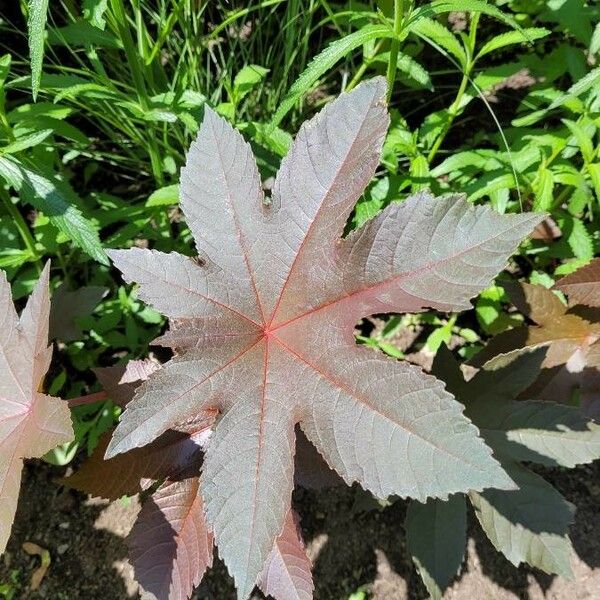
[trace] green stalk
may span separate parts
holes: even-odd
[[[476,35],[479,17],[479,12],[472,15],[469,32],[468,41],[468,47],[466,47],[467,61],[461,82],[454,101],[448,110],[448,119],[436,139],[427,157],[428,163],[431,164],[440,148],[456,117],[458,116],[463,97],[468,85],[475,62],[473,58],[475,53]]]
[[[19,233],[26,247],[34,259],[34,264],[39,275],[42,272],[43,266],[35,246],[35,241],[28,226],[23,217],[11,200],[7,192],[0,187],[0,196]]]
[[[386,40],[383,39],[378,41],[373,50],[373,53],[371,58],[363,61],[361,65],[357,70],[355,74],[351,80],[346,87],[345,91],[348,92],[350,91],[359,84],[364,74],[370,65],[373,59],[378,55],[382,48],[384,43]]]
[[[388,88],[387,97],[388,103],[391,99],[392,93],[395,81],[397,66],[397,62],[399,51],[400,39],[400,34],[402,30],[404,8],[404,4],[403,0],[394,0],[394,23],[393,27],[395,36],[391,41],[389,59],[387,69],[387,76]]]

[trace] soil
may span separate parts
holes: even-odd
[[[39,462],[30,462],[25,467],[18,513],[7,552],[0,560],[0,588],[7,598],[67,600],[78,599],[124,600],[139,597],[132,570],[127,562],[124,538],[134,522],[139,506],[137,499],[109,503],[90,499],[55,482],[65,471]],[[310,557],[313,561],[317,600],[341,600],[360,589],[376,600],[423,600],[427,595],[406,551],[402,528],[406,506],[401,501],[382,509],[369,495],[356,488],[341,488],[324,491],[296,490],[294,502],[302,517],[302,526]],[[537,469],[570,501],[578,508],[571,532],[575,552],[573,558],[575,580],[570,582],[524,567],[516,569],[497,553],[476,526],[471,514],[467,560],[460,575],[443,597],[448,600],[577,599],[600,599],[600,462],[573,470]],[[218,562],[192,597],[205,600],[235,600],[233,585],[222,563]],[[31,576],[40,565],[40,557],[27,555],[22,548],[23,542],[32,542],[49,551],[52,562],[38,590],[30,590]],[[263,597],[257,591],[255,600]]]

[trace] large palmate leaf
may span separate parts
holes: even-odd
[[[472,362],[476,367],[488,362],[501,364],[507,356],[515,355],[540,347],[546,347],[547,351],[542,370],[524,393],[525,397],[551,400],[571,404],[578,391],[581,399],[581,407],[588,416],[600,417],[600,403],[597,399],[598,379],[598,369],[600,362],[600,316],[596,311],[579,306],[567,307],[554,292],[538,285],[505,281],[504,286],[514,305],[535,324],[511,329],[493,338],[484,349],[475,356]],[[572,291],[565,277],[565,291]]]
[[[439,199],[423,194],[391,206],[348,238],[340,238],[350,213],[377,166],[388,122],[385,81],[378,77],[341,96],[303,126],[279,169],[270,200],[264,200],[257,167],[249,146],[227,122],[208,110],[181,175],[181,206],[198,247],[199,259],[138,248],[111,251],[112,258],[127,280],[139,283],[139,296],[171,319],[172,329],[160,341],[176,350],[178,355],[141,386],[126,410],[106,454],[110,457],[146,444],[207,408],[221,413],[207,449],[200,489],[219,552],[236,581],[240,599],[249,596],[289,512],[293,482],[294,429],[297,423],[332,468],[348,483],[356,481],[377,496],[445,497],[457,491],[513,486],[442,383],[415,367],[373,354],[355,345],[353,330],[358,319],[371,313],[425,309],[458,310],[470,307],[469,299],[488,285],[526,234],[542,219],[542,215],[501,215],[456,197]]]
[[[433,372],[447,382],[448,387],[466,407],[466,413],[480,429],[483,436],[519,488],[515,490],[488,489],[482,492],[470,491],[469,496],[481,525],[495,547],[516,566],[524,562],[548,572],[567,576],[571,575],[570,556],[571,548],[567,533],[573,512],[571,505],[543,479],[518,463],[525,462],[572,467],[600,458],[600,427],[582,414],[577,408],[553,403],[515,399],[537,379],[546,354],[545,348],[518,353],[487,364],[470,381],[465,381],[459,366],[451,353],[443,345],[434,359]],[[410,506],[406,524],[409,548],[431,595],[439,598],[462,561],[466,524],[457,497],[453,497],[455,505],[435,499],[423,504],[413,502]],[[443,515],[443,526],[435,521]]]
[[[49,294],[49,264],[47,264],[19,319],[12,302],[11,289],[4,273],[0,271],[0,553],[4,551],[8,540],[18,500],[23,459],[42,456],[58,445],[70,441],[73,437],[70,415],[67,403],[39,392],[51,360],[52,350],[48,343],[48,325],[50,305]]]

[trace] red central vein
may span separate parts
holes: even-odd
[[[233,357],[224,364],[210,373],[205,377],[174,398],[169,400],[169,404],[175,403],[193,390],[197,388],[216,375],[240,359],[262,341],[263,337],[259,337],[257,340]],[[124,440],[128,438],[141,429],[144,424],[156,416],[155,412],[141,421],[139,425],[124,438]],[[209,409],[214,407],[204,406],[203,409]],[[120,445],[123,440],[121,440]]]
[[[269,336],[265,335],[263,339],[265,341],[264,364],[262,383],[262,395],[260,405],[260,417],[257,456],[254,482],[255,482],[252,504],[252,510],[249,537],[250,542],[248,547],[246,564],[250,562],[250,557],[253,544],[253,538],[256,519],[256,515],[258,500],[258,482],[263,450],[264,422],[264,417],[266,405],[266,398],[267,378],[269,354]]]
[[[503,235],[512,228],[509,228],[497,234],[463,250],[456,254],[447,257],[438,261],[433,261],[416,269],[394,275],[382,281],[364,286],[354,291],[324,303],[273,327],[271,331],[274,332],[298,320],[311,315],[355,296],[372,291],[398,280],[406,279],[428,270],[434,267],[439,266],[456,259]]]
[[[472,463],[463,457],[454,454],[446,449],[439,446],[430,440],[424,437],[412,429],[404,423],[395,420],[378,409],[366,398],[360,395],[346,384],[338,379],[333,377],[317,365],[308,360],[278,338],[274,336],[274,338],[281,347],[306,365],[329,383],[346,393],[353,398],[384,419],[392,422],[429,445],[433,447],[440,452],[449,456],[461,462],[467,463],[475,469],[481,471],[481,466]]]
[[[363,128],[367,117],[372,107],[371,103],[364,115],[361,123],[342,161],[333,178],[332,183],[324,195],[318,208],[312,220],[293,260],[283,285],[280,292],[268,326],[270,328],[274,322],[286,289],[291,278],[299,258],[305,247],[305,245],[311,234],[313,228],[320,214],[340,175],[346,166],[346,163],[350,154],[353,150]],[[307,142],[306,137],[303,141]]]
[[[216,305],[233,313],[257,327],[261,329],[261,325],[246,315],[231,307],[195,290],[180,284],[175,281],[167,281],[167,283],[173,287],[178,288],[194,295],[196,295]],[[155,274],[149,270],[145,269],[137,264],[134,264],[135,268],[149,275],[151,279],[155,279]],[[199,317],[177,317],[178,319],[189,318],[195,319]],[[131,279],[127,281],[131,284]]]
[[[265,315],[256,283],[254,273],[250,266],[249,259],[244,237],[237,216],[236,210],[233,202],[228,180],[225,171],[225,167],[221,153],[221,147],[219,143],[215,144],[223,179],[227,192],[227,198],[231,213],[236,232],[236,236],[242,252],[243,258],[255,295],[258,308],[261,314],[261,318],[263,325],[265,322]]]

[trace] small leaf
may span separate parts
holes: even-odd
[[[410,503],[407,512],[405,525],[407,540],[407,547],[414,561],[432,600],[440,600],[445,589],[460,569],[465,555],[467,526],[465,497],[461,494],[455,494],[446,501],[430,499],[424,504],[414,501]]]
[[[553,195],[554,181],[553,174],[551,170],[542,165],[541,165],[537,171],[536,178],[532,184],[532,188],[535,194],[534,207],[535,211],[547,211],[552,208],[554,199]]]
[[[440,14],[452,12],[473,12],[486,14],[495,18],[503,22],[520,31],[524,31],[511,15],[500,10],[495,5],[489,4],[484,0],[433,0],[433,1],[414,10],[410,18],[414,20],[420,19],[424,16],[428,16],[432,14]]]
[[[235,76],[233,84],[235,97],[238,102],[242,99],[256,86],[264,79],[269,70],[268,69],[258,65],[246,65]]]
[[[359,30],[329,44],[327,48],[313,59],[291,87],[272,118],[270,125],[271,129],[278,125],[293,106],[311,88],[313,84],[335,64],[350,52],[368,42],[375,39],[395,37],[393,31],[386,25],[366,25]]]
[[[148,207],[169,206],[178,204],[179,200],[179,187],[178,183],[173,185],[169,185],[154,191],[148,198],[145,205]]]
[[[600,83],[600,67],[596,67],[585,76],[572,85],[565,94],[561,95],[552,102],[547,110],[551,110],[560,106],[573,97],[577,97],[596,86],[599,81]]]
[[[51,304],[50,319],[50,339],[59,339],[65,342],[81,339],[82,333],[76,319],[90,315],[108,292],[107,288],[96,286],[86,286],[73,291],[68,291],[64,283],[54,292]]]
[[[525,28],[520,31],[511,31],[497,35],[483,45],[479,51],[478,58],[502,48],[516,44],[527,43],[531,43],[536,40],[547,36],[552,32],[545,28]]]
[[[460,66],[464,67],[467,63],[467,59],[465,51],[458,39],[445,27],[437,21],[426,17],[422,17],[408,25],[408,29],[434,46],[441,49],[443,53],[447,52],[457,59]]]
[[[594,146],[587,132],[582,128],[580,124],[568,119],[562,119],[562,121],[569,129],[577,141],[577,144],[586,163],[591,162],[594,154]]]
[[[425,68],[409,55],[403,53],[399,53],[397,61],[397,68],[402,72],[409,76],[410,78],[419,83],[424,87],[433,92],[433,85],[429,74]]]
[[[53,129],[42,129],[18,138],[4,147],[0,148],[0,153],[13,154],[23,151],[31,147],[34,147],[41,143],[53,133]]]

